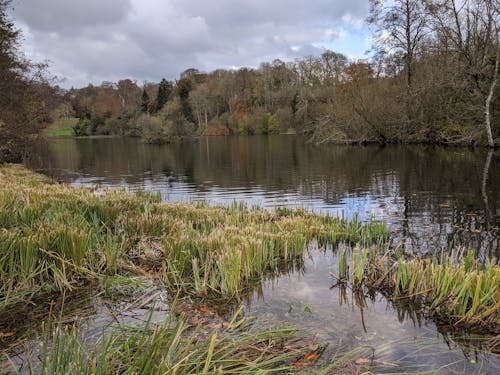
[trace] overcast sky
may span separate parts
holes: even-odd
[[[206,71],[218,68],[257,67],[260,62],[276,59],[288,60],[308,55],[319,55],[325,48],[340,52],[354,58],[363,58],[370,45],[368,34],[363,22],[368,10],[368,0],[82,0],[14,0],[12,18],[24,34],[23,49],[34,61],[50,61],[50,72],[65,80],[60,83],[64,87],[80,87],[88,84],[130,78],[139,81],[158,81],[162,78],[175,79],[184,70],[191,67]]]

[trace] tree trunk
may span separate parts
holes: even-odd
[[[493,78],[490,88],[489,93],[486,100],[485,107],[485,128],[487,135],[488,141],[488,145],[491,149],[495,146],[492,134],[491,125],[491,118],[490,109],[491,103],[496,85],[498,76],[499,60],[500,58],[498,50],[497,51],[495,61],[495,66]]]
[[[494,151],[494,150],[490,149],[488,152],[483,170],[481,189],[483,200],[485,208],[485,215],[487,227],[489,230],[490,220],[490,213],[488,201],[487,188],[487,184],[489,171]]]

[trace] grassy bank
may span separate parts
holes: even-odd
[[[236,204],[230,207],[211,207],[205,204],[164,204],[158,195],[142,193],[133,195],[121,190],[104,192],[52,183],[49,179],[16,165],[0,166],[0,312],[5,315],[22,307],[73,293],[88,285],[96,293],[122,293],[123,288],[110,292],[116,285],[112,280],[123,280],[127,288],[138,275],[150,278],[157,287],[190,300],[222,305],[239,301],[255,282],[302,264],[310,242],[320,245],[346,243],[350,250],[339,250],[339,280],[356,290],[380,290],[391,299],[405,299],[423,306],[428,314],[457,326],[494,332],[498,331],[500,271],[497,264],[479,265],[472,255],[429,260],[405,259],[393,252],[381,253],[389,236],[383,222],[363,224],[358,221],[315,215],[299,210],[279,209],[273,212]],[[288,329],[254,330],[245,319],[228,322],[206,332],[192,319],[170,315],[164,326],[150,325],[105,332],[97,343],[88,344],[77,329],[50,329],[43,341],[41,361],[34,364],[47,373],[64,373],[91,374],[125,372],[146,373],[249,373],[289,371],[314,361],[320,356],[298,341],[296,332]]]
[[[362,224],[358,221],[348,221],[336,218],[316,216],[300,211],[281,210],[270,212],[258,209],[249,210],[239,204],[229,207],[210,207],[206,205],[174,204],[161,203],[158,196],[146,194],[131,195],[123,191],[113,191],[97,194],[90,189],[78,189],[51,183],[45,177],[33,173],[19,166],[3,166],[0,172],[0,311],[13,303],[33,298],[42,293],[69,291],[82,284],[110,274],[154,271],[172,292],[203,297],[237,298],[249,282],[277,269],[279,264],[301,259],[308,241],[316,239],[323,244],[327,242],[371,243],[381,241],[388,236],[383,223]]]
[[[45,128],[43,132],[44,136],[55,137],[71,137],[75,135],[73,128],[79,120],[75,118],[71,118],[65,119],[62,118],[55,121]]]

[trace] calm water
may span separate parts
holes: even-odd
[[[229,204],[236,200],[269,208],[281,206],[300,206],[316,212],[352,217],[356,215],[365,220],[375,217],[386,221],[396,240],[402,243],[408,253],[424,255],[445,251],[450,248],[468,248],[476,250],[479,258],[499,257],[500,218],[500,153],[458,148],[440,148],[416,146],[366,147],[325,146],[313,147],[292,136],[204,138],[197,142],[163,146],[146,145],[135,139],[53,139],[39,149],[37,155],[29,164],[67,184],[159,191],[165,201],[189,201],[206,200],[213,204]],[[364,357],[372,361],[376,369],[387,372],[437,370],[441,373],[500,373],[500,360],[495,356],[481,353],[477,348],[467,348],[471,337],[453,338],[440,328],[407,309],[394,307],[381,296],[363,299],[334,288],[330,273],[335,272],[336,257],[332,251],[321,252],[313,250],[300,269],[275,279],[263,282],[246,301],[248,313],[257,315],[261,321],[279,322],[299,326],[317,335],[319,339],[332,343],[324,355],[325,360],[339,347],[348,350],[360,345],[366,347]]]

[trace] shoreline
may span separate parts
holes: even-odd
[[[245,207],[211,207],[203,205],[161,203],[159,197],[146,193],[131,194],[120,191],[112,191],[97,197],[91,189],[70,187],[51,183],[47,178],[16,165],[0,166],[0,206],[3,212],[0,216],[0,223],[4,257],[0,265],[4,279],[0,306],[3,311],[14,305],[22,305],[31,302],[26,297],[46,294],[54,296],[68,294],[79,285],[95,283],[98,293],[102,279],[118,277],[133,278],[139,276],[152,278],[173,297],[183,296],[202,303],[238,303],[242,291],[248,283],[274,273],[279,264],[292,264],[302,259],[307,242],[316,239],[321,247],[326,244],[349,243],[354,249],[358,243],[365,243],[355,259],[354,252],[348,256],[352,262],[350,272],[338,272],[345,285],[371,287],[375,284],[396,296],[423,294],[415,282],[410,282],[414,287],[411,292],[401,288],[399,295],[394,293],[394,283],[386,283],[399,277],[396,269],[394,276],[380,278],[395,267],[388,255],[380,252],[388,238],[384,223],[372,222],[364,225],[359,222],[319,216],[302,211],[285,209],[274,212],[259,210],[249,210]],[[477,278],[481,272],[470,259],[457,280]],[[30,263],[19,254],[19,258],[4,258],[16,248],[31,252]],[[490,321],[498,328],[498,311],[491,310],[489,315]],[[500,272],[496,263],[488,279],[494,283]],[[485,304],[486,308],[478,311],[473,320],[492,308]],[[485,289],[483,297],[491,293]],[[451,322],[461,320],[451,317]]]

